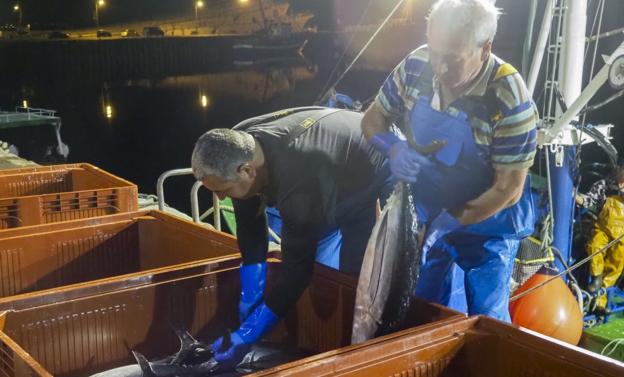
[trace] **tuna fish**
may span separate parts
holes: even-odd
[[[140,353],[133,351],[132,352],[138,364],[129,365],[109,370],[93,375],[92,377],[162,377],[187,376],[204,376],[210,374],[218,369],[218,364],[212,357],[212,353],[209,346],[194,339],[190,333],[176,326],[172,326],[174,331],[180,340],[180,348],[176,354],[156,361],[150,362]]]
[[[418,226],[414,202],[409,184],[399,181],[387,202],[371,233],[365,253],[357,287],[352,334],[352,344],[360,343],[372,338],[379,332],[385,333],[398,330],[412,302],[419,273],[421,254],[419,243],[423,232]]]
[[[188,332],[174,327],[176,333],[180,341],[180,349],[176,354],[156,361],[148,361],[146,357],[137,352],[132,351],[137,363],[105,371],[91,376],[92,377],[181,377],[185,376],[192,377],[208,376],[217,377],[233,377],[255,372],[304,357],[309,356],[308,352],[281,347],[266,343],[255,344],[233,371],[220,371],[217,364],[212,357],[212,353],[207,345],[194,339]]]

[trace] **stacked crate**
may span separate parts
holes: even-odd
[[[106,215],[138,210],[137,186],[89,164],[68,164],[62,165],[4,170],[0,171],[0,229],[51,223]]]

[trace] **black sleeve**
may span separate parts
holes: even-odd
[[[311,280],[318,240],[325,226],[322,215],[322,210],[315,199],[315,195],[306,192],[293,195],[289,198],[288,203],[281,211],[283,221],[282,230],[282,261],[279,278],[268,294],[266,300],[267,306],[279,316],[285,316],[289,310],[293,307]]]
[[[293,307],[311,280],[315,258],[316,249],[320,233],[319,227],[306,227],[294,226],[284,223],[282,230],[282,261],[278,280],[269,292],[266,301],[267,306],[279,316],[282,317]]]
[[[251,264],[263,262],[267,260],[268,242],[267,223],[266,216],[262,207],[262,200],[258,195],[246,200],[233,200],[233,204],[234,208],[237,226],[237,237],[238,243],[243,259],[243,264]]]

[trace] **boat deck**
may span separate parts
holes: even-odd
[[[29,126],[51,125],[59,128],[61,122],[61,118],[57,116],[54,110],[41,109],[24,107],[17,107],[15,111],[0,111],[0,129],[13,128]]]

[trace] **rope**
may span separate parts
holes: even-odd
[[[571,288],[576,294],[577,298],[577,302],[579,306],[581,313],[584,313],[584,301],[583,294],[581,289],[575,281],[574,282],[570,282],[569,284]]]
[[[597,20],[597,13],[594,15],[594,17],[592,22],[592,26],[589,34],[591,35],[595,35],[595,28]],[[589,51],[590,45],[589,43],[586,43],[584,51],[584,59],[587,58],[587,55]],[[599,9],[601,0],[600,0],[596,8],[596,13]]]
[[[598,18],[598,22],[597,33],[600,34],[604,12],[605,2],[604,0],[600,0],[600,1],[597,7],[597,13],[600,14],[595,16],[594,23],[596,18]],[[595,65],[599,43],[599,39],[597,39],[595,43],[592,57],[592,61],[590,71],[590,79],[594,76]],[[586,117],[587,109],[588,105],[586,103],[584,111],[582,109],[581,123],[581,136],[578,141],[579,147],[579,155],[580,153],[580,149],[582,134],[584,128]],[[592,34],[593,32],[593,25],[592,27]]]
[[[510,298],[510,302],[514,301],[545,285],[562,276],[575,270],[592,259],[595,256],[608,250],[612,246],[624,238],[624,233],[610,242],[605,246],[599,250],[598,250],[587,257],[568,268],[544,282],[527,290],[516,295]]]
[[[551,250],[554,250],[555,254],[561,262],[565,269],[565,270],[569,269],[569,265],[563,257],[563,255],[559,249],[554,246],[550,245]],[[575,284],[579,284],[578,283],[575,277],[570,273],[569,272],[568,277],[572,283],[573,282]]]
[[[602,350],[600,354],[608,357],[616,351],[618,346],[623,346],[624,348],[624,338],[616,338],[618,339],[614,339],[607,344]],[[611,347],[613,345],[612,349],[607,353],[605,353],[609,347]]]
[[[551,152],[549,147],[547,147],[546,152],[546,167],[547,179],[548,201],[549,206],[548,237],[551,243],[554,238],[554,212],[552,192],[552,187],[550,165],[550,160],[549,156]]]
[[[590,106],[586,106],[581,112],[581,113],[584,117],[586,113],[596,110],[608,104],[618,98],[624,95],[624,90],[622,90],[604,100],[600,102]]]
[[[380,25],[370,38],[358,53],[354,59],[338,78],[335,82],[330,88],[338,85],[338,84],[345,76],[354,65],[368,47],[391,18],[405,1],[406,0],[398,0],[397,4],[396,4],[392,10]],[[320,101],[324,96],[326,91],[324,91],[319,97],[316,101]]]
[[[555,49],[554,50],[550,77],[551,77],[549,89],[545,84],[545,91],[550,91],[547,93],[548,99],[546,102],[548,105],[548,110],[546,114],[550,121],[555,118],[556,108],[554,93],[556,78],[556,74],[558,71],[560,50],[561,46],[560,47],[561,42],[559,39],[563,32],[563,15],[561,9],[563,9],[562,4],[564,0],[559,0],[560,5],[559,10],[555,12],[553,18],[556,17],[557,29],[556,34],[551,34],[551,40],[554,40]],[[549,58],[550,54],[548,54]]]
[[[540,250],[544,250],[549,247],[552,243],[552,234],[551,223],[552,221],[550,212],[545,218],[540,231],[540,240],[541,238],[540,246]]]
[[[616,35],[624,33],[624,27],[623,27],[621,28],[620,28],[608,31],[601,34],[591,36],[585,40],[589,43],[599,39]]]

